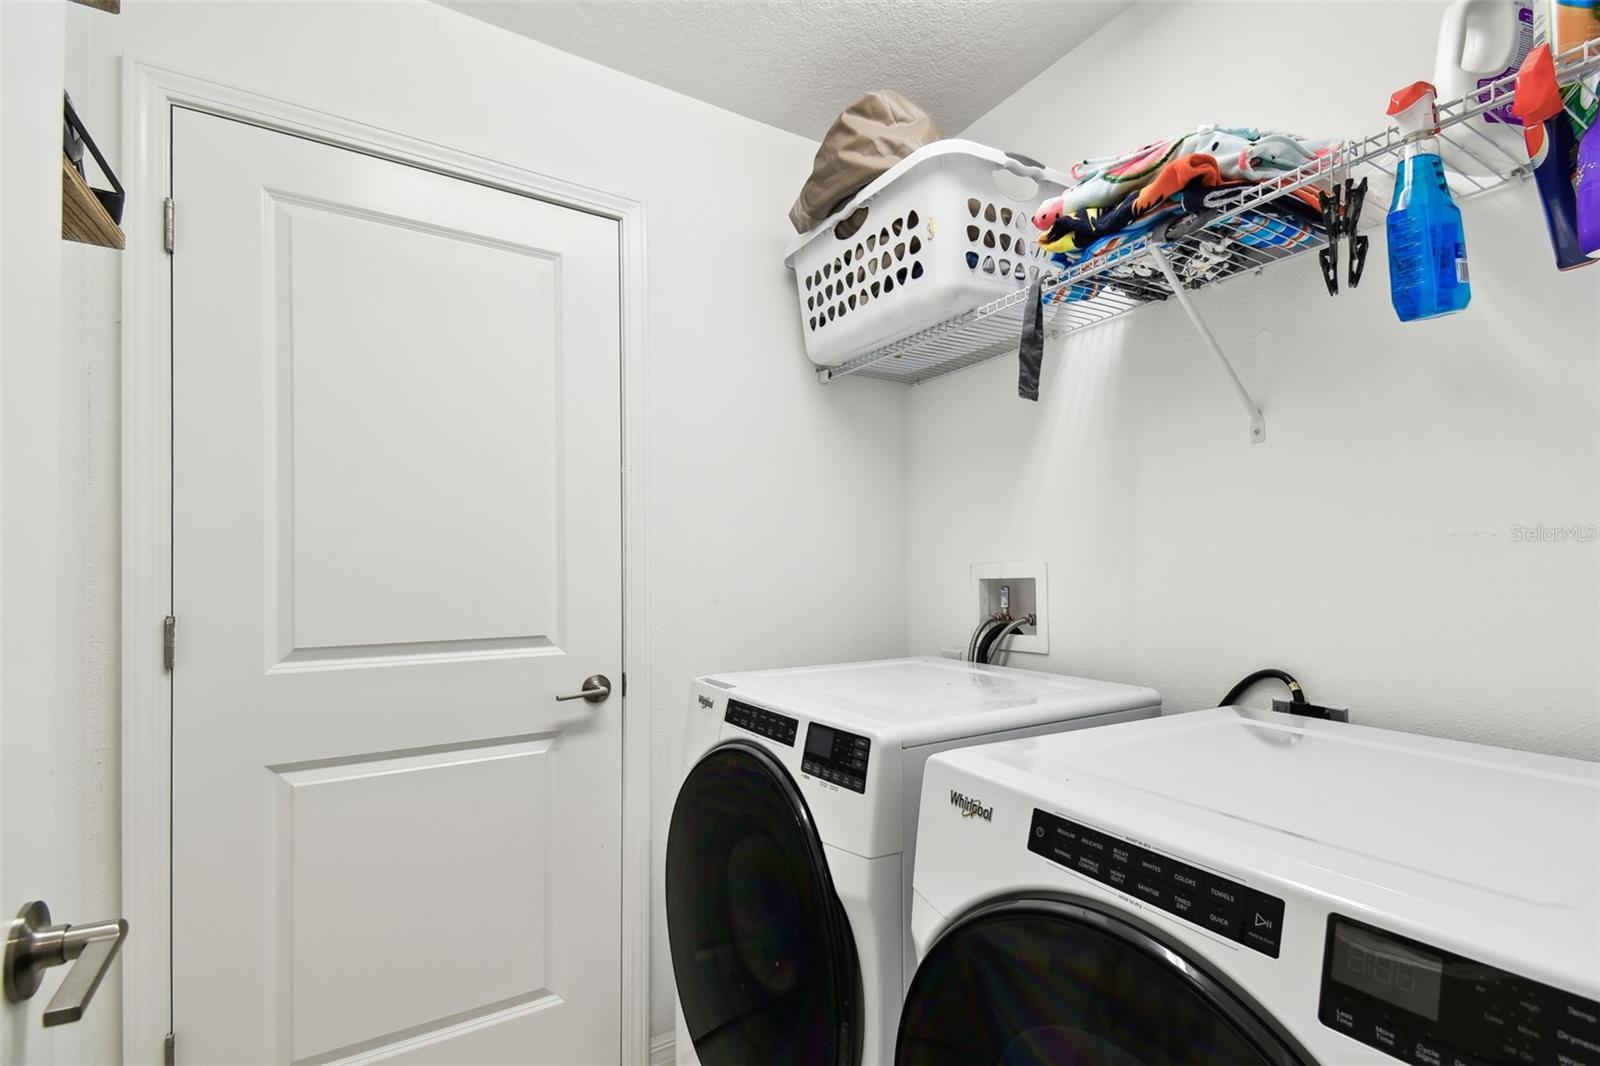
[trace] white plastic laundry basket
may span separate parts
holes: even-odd
[[[800,237],[787,251],[785,262],[795,273],[801,323],[809,359],[821,366],[836,366],[1028,284],[1048,263],[1038,248],[1030,218],[1039,203],[1073,183],[1066,175],[1046,168],[1030,166],[987,146],[964,140],[942,140],[914,152],[862,190],[818,226]]]

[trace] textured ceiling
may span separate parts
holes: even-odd
[[[819,139],[841,108],[866,91],[898,88],[930,114],[948,136],[958,133],[1125,8],[1128,0],[701,0],[439,0],[447,6],[573,54],[812,139]]]

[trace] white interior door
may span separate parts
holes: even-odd
[[[173,601],[177,632],[173,695],[173,997],[180,1062],[615,1062],[620,1054],[621,516],[618,239],[613,221],[258,127],[180,109],[173,116],[172,168],[179,243],[173,261]],[[606,703],[555,699],[603,673],[619,691]]]

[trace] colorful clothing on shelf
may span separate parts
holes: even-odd
[[[1206,127],[1189,134],[1148,144],[1121,155],[1081,161],[1069,169],[1076,185],[1041,205],[1033,220],[1037,230],[1048,230],[1061,214],[1114,206],[1155,180],[1167,164],[1181,156],[1202,153],[1216,159],[1222,181],[1260,182],[1293,170],[1328,150],[1336,142],[1312,140],[1285,133],[1262,132],[1252,127]]]
[[[1203,153],[1193,153],[1168,161],[1155,179],[1138,192],[1130,194],[1114,207],[1106,210],[1088,209],[1075,213],[1064,213],[1057,216],[1048,230],[1038,238],[1040,246],[1045,252],[1060,253],[1085,248],[1100,238],[1116,233],[1171,200],[1178,200],[1185,210],[1196,211],[1202,206],[1189,195],[1193,191],[1248,184],[1237,180],[1227,182],[1216,159]],[[1307,209],[1313,213],[1319,210],[1315,194],[1307,188],[1289,194],[1301,200]]]
[[[1273,260],[1289,250],[1309,246],[1321,239],[1320,214],[1314,191],[1298,190],[1292,193],[1232,216],[1218,229],[1201,228],[1181,243],[1182,252],[1173,255],[1175,270],[1186,282],[1210,281],[1261,265],[1260,251]],[[1160,271],[1141,256],[1121,265],[1115,261],[1139,248],[1144,237],[1186,215],[1198,215],[1206,211],[1205,199],[1216,192],[1240,188],[1245,183],[1232,183],[1217,190],[1198,186],[1185,189],[1142,218],[1091,240],[1081,247],[1052,254],[1052,263],[1063,272],[1095,265],[1102,268],[1089,277],[1044,294],[1045,303],[1082,302],[1106,292],[1124,291],[1138,299],[1149,299],[1149,288],[1127,283],[1155,277]]]
[[[1263,251],[1271,258],[1319,239],[1320,207],[1315,189],[1302,188],[1231,215],[1214,230],[1208,221],[1240,201],[1225,194],[1231,189],[1274,182],[1331,150],[1337,142],[1242,127],[1205,126],[1192,133],[1143,145],[1122,155],[1080,161],[1069,172],[1078,184],[1041,204],[1031,220],[1040,232],[1038,242],[1060,270],[1081,272],[1087,266],[1097,267],[1093,276],[1045,293],[1045,302],[1075,302],[1118,291],[1136,298],[1149,298],[1143,279],[1155,276],[1157,267],[1136,256],[1121,264],[1116,260],[1145,245],[1145,238],[1161,226],[1158,236],[1182,242],[1175,268],[1187,282],[1210,280],[1258,265]],[[1185,231],[1181,216],[1194,216]]]

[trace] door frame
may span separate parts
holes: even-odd
[[[123,258],[121,306],[122,878],[123,909],[133,932],[123,950],[123,1056],[128,1064],[160,1062],[171,1016],[171,675],[164,670],[162,621],[171,611],[172,544],[171,265],[163,244],[163,200],[171,186],[171,114],[177,106],[255,125],[612,219],[619,227],[622,421],[623,597],[622,787],[621,1056],[624,1063],[649,1061],[650,911],[648,504],[645,212],[642,202],[298,104],[124,57],[122,61],[124,157],[130,195],[123,224],[131,238]],[[181,255],[182,213],[174,226]]]

